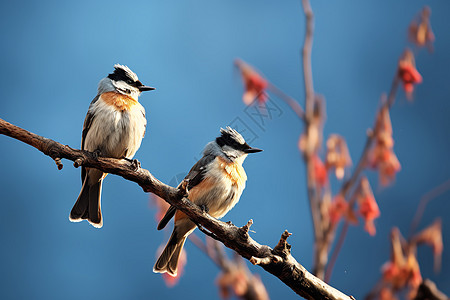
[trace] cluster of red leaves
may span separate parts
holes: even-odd
[[[374,220],[380,216],[380,211],[377,203],[375,199],[371,188],[368,179],[364,176],[360,181],[359,186],[356,192],[357,201],[359,206],[359,213],[363,219],[365,224],[364,228],[372,236],[376,234],[376,229],[374,224]]]
[[[339,222],[343,217],[347,217],[355,215],[351,213],[349,205],[342,194],[337,194],[333,199],[329,207],[329,216],[332,226],[334,226],[339,223]],[[351,218],[352,220],[355,218]]]
[[[393,150],[394,142],[392,135],[393,133],[388,107],[383,106],[380,110],[377,116],[377,121],[375,133],[375,139],[368,155],[368,163],[370,167],[378,170],[379,174],[379,178],[381,185],[386,186],[394,181],[396,173],[400,171],[401,166]]]
[[[431,246],[435,256],[435,260],[440,266],[440,256],[443,250],[442,237],[442,230],[441,221],[438,219],[432,224],[417,234],[408,241],[403,238],[398,228],[393,228],[391,235],[391,259],[382,266],[382,284],[378,292],[378,298],[385,300],[393,300],[397,299],[396,294],[404,289],[408,289],[408,296],[411,300],[415,297],[418,288],[422,281],[422,278],[419,265],[417,258],[417,246],[424,244]]]
[[[346,142],[344,138],[336,134],[331,134],[326,143],[327,149],[325,164],[327,169],[335,168],[335,174],[338,179],[343,179],[345,173],[345,169],[353,164],[352,163],[351,158],[349,152]]]
[[[427,46],[430,51],[434,50],[432,44],[435,39],[435,37],[431,28],[430,20],[431,10],[428,6],[425,6],[420,14],[416,19],[412,21],[409,27],[409,38],[413,43],[419,47]]]
[[[216,281],[219,288],[220,295],[222,299],[229,299],[233,294],[240,298],[245,299],[266,300],[270,299],[264,285],[258,275],[254,275],[250,274],[244,265],[239,263],[231,265],[233,266],[228,270],[220,273]]]
[[[243,101],[246,105],[250,105],[254,103],[256,98],[260,104],[264,104],[267,101],[268,97],[266,90],[268,86],[268,81],[258,72],[252,67],[243,61],[239,59],[235,60],[235,64],[241,72],[242,78],[245,88],[243,96]]]
[[[353,196],[355,197],[358,205],[358,213],[364,221],[364,228],[372,236],[376,234],[376,230],[374,220],[380,216],[380,211],[377,203],[375,199],[368,180],[365,176],[361,178]],[[359,223],[352,205],[348,203],[342,194],[338,194],[333,199],[328,209],[328,213],[331,225],[335,226],[343,217],[350,223],[355,225]]]
[[[382,277],[385,284],[385,288],[391,289],[393,293],[394,293],[408,286],[412,288],[416,288],[420,285],[422,278],[416,256],[416,251],[415,247],[411,247],[405,242],[398,229],[399,228],[393,228],[391,235],[391,259],[382,266]]]
[[[402,83],[407,96],[407,99],[411,100],[415,85],[422,83],[422,77],[416,68],[415,63],[414,55],[410,49],[406,49],[399,61],[398,66],[398,76]]]

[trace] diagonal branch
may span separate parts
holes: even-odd
[[[346,199],[350,198],[349,207],[353,208],[356,202],[356,198],[351,196],[352,191],[360,178],[363,171],[367,165],[367,161],[371,147],[378,133],[381,129],[381,122],[378,121],[378,113],[377,113],[373,127],[367,131],[367,137],[365,145],[356,167],[351,176],[341,187],[339,194],[343,196]],[[349,225],[349,220],[346,219],[342,229],[339,233],[337,246],[332,251],[330,264],[326,265],[326,275],[325,280],[328,281],[331,277],[332,270],[336,261],[343,244],[344,244]],[[397,73],[395,73],[387,100],[383,101],[381,105],[380,111],[383,109],[390,109],[394,103],[400,81]],[[326,233],[327,240],[333,241],[336,231],[336,227],[329,229]]]
[[[279,98],[289,105],[293,112],[297,115],[299,119],[304,121],[305,116],[305,112],[301,106],[296,100],[289,96],[279,88],[275,85],[273,83],[269,82],[269,88],[272,92],[274,94]]]
[[[68,159],[74,161],[76,166],[83,166],[96,168],[104,172],[114,174],[136,183],[146,192],[150,192],[160,197],[183,212],[192,220],[201,225],[215,235],[224,245],[233,250],[246,259],[257,258],[264,260],[268,257],[280,257],[260,265],[263,269],[277,277],[299,295],[307,299],[344,299],[349,300],[353,297],[348,296],[328,285],[308,272],[290,253],[290,245],[285,241],[290,234],[284,233],[277,247],[273,249],[268,246],[260,244],[251,238],[248,233],[251,222],[240,228],[228,223],[223,222],[211,217],[198,206],[188,200],[182,191],[163,183],[154,177],[148,170],[140,168],[136,169],[129,161],[107,158],[96,158],[94,154],[86,151],[77,150],[54,141],[32,133],[0,119],[0,133],[19,140],[36,148],[58,162],[58,169],[62,166],[60,159]]]

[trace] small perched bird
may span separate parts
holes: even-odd
[[[212,216],[216,218],[220,218],[233,208],[238,201],[244,189],[247,178],[246,174],[242,166],[243,162],[249,153],[254,153],[262,151],[261,149],[253,148],[248,145],[240,134],[234,129],[228,127],[225,129],[220,129],[221,135],[211,142],[207,144],[203,152],[203,156],[192,168],[183,182],[187,185],[188,199],[194,203],[202,207]],[[154,266],[153,271],[159,273],[167,273],[176,277],[178,260],[186,239],[196,226],[183,212],[177,211],[175,207],[171,205],[157,227],[158,231],[165,227],[170,219],[175,215],[175,225],[171,236],[165,248]]]
[[[126,66],[116,64],[114,72],[101,80],[98,86],[98,93],[90,105],[83,126],[81,145],[81,149],[94,152],[100,156],[131,160],[138,149],[145,134],[146,126],[145,109],[137,100],[142,91],[154,90],[154,88],[143,85],[139,80],[136,74]],[[85,219],[96,228],[101,228],[103,224],[101,209],[101,192],[102,180],[107,174],[96,169],[83,167],[81,175],[82,181],[82,188],[77,200],[71,211],[69,218],[71,222],[79,222]]]

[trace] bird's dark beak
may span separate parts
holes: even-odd
[[[138,86],[139,91],[146,91],[155,90],[155,88],[143,85],[142,86]]]
[[[262,149],[254,148],[251,147],[243,151],[246,153],[255,153],[263,151]]]

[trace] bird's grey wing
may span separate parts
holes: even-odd
[[[85,139],[89,130],[94,119],[94,114],[91,113],[90,109],[93,104],[99,99],[100,95],[97,95],[90,104],[83,126],[81,144],[81,150],[84,150]],[[83,183],[86,175],[86,171],[84,167],[82,167],[81,177],[82,181]]]
[[[204,179],[206,172],[206,166],[210,164],[216,157],[212,155],[206,155],[201,158],[191,169],[188,174],[185,178],[188,182],[187,189],[190,190],[198,184]],[[176,213],[176,209],[174,206],[170,206],[161,220],[158,225],[157,229],[160,230],[164,228],[170,220]],[[182,183],[180,183],[179,188]]]
[[[206,155],[201,158],[191,169],[188,174],[185,178],[188,182],[187,190],[191,189],[200,183],[204,179],[206,172],[206,166],[210,164],[215,158],[215,156],[211,155]]]

